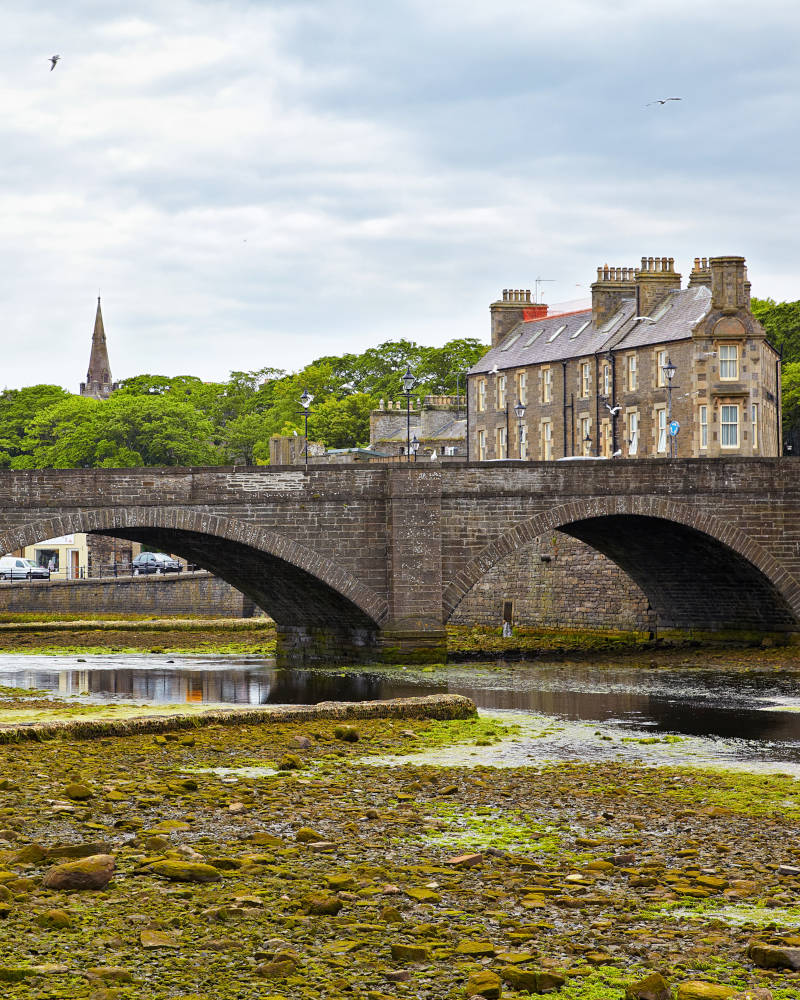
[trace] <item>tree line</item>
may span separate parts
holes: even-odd
[[[403,374],[409,367],[418,380],[414,396],[455,394],[460,375],[460,392],[464,391],[463,373],[485,353],[488,347],[475,338],[455,339],[439,348],[424,347],[407,340],[387,342],[358,354],[325,356],[293,374],[272,368],[231,372],[228,381],[208,383],[189,375],[170,377],[145,374],[126,379],[106,401],[77,396],[56,385],[37,385],[0,393],[0,468],[16,469],[263,464],[269,461],[270,435],[302,433],[303,421],[300,397],[305,389],[314,396],[309,419],[309,437],[331,448],[362,446],[369,442],[369,415],[382,399],[401,399]]]
[[[793,455],[800,455],[800,301],[776,302],[772,299],[754,299],[750,300],[752,312],[764,327],[770,342],[781,352],[783,433],[785,444],[791,445]]]

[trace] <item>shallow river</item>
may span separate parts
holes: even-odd
[[[469,695],[485,713],[522,726],[518,736],[487,748],[472,748],[465,754],[475,761],[507,766],[551,760],[592,759],[635,759],[658,763],[687,763],[786,772],[800,777],[800,676],[786,671],[726,672],[658,666],[598,666],[588,662],[574,662],[455,665],[437,669],[277,670],[269,659],[256,657],[143,655],[123,655],[81,657],[0,655],[0,685],[35,688],[78,700],[161,703],[252,704],[313,703],[324,700],[365,700],[450,691]]]

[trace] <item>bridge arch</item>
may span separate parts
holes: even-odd
[[[632,578],[648,598],[662,626],[714,631],[752,629],[795,629],[800,621],[800,584],[758,542],[719,517],[708,514],[689,505],[654,497],[611,496],[602,498],[579,499],[528,518],[501,534],[456,573],[443,592],[443,617],[446,622],[462,600],[481,578],[503,559],[542,535],[558,531],[576,538],[608,557]]]
[[[388,617],[387,601],[330,559],[281,534],[235,518],[182,507],[137,506],[81,510],[32,521],[0,533],[0,550],[4,553],[49,538],[77,532],[96,533],[139,541],[175,552],[210,571],[250,597],[282,626],[314,628],[346,628],[373,631]]]

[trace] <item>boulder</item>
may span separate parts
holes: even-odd
[[[391,945],[391,951],[392,959],[397,962],[424,962],[430,960],[430,950],[425,946],[413,945],[402,943],[396,943]]]
[[[481,970],[470,975],[465,989],[466,998],[475,997],[480,997],[486,1000],[498,1000],[502,995],[502,983],[500,978],[494,973],[489,970]]]
[[[222,878],[218,869],[206,863],[198,862],[181,861],[170,859],[164,859],[150,864],[145,870],[161,877],[174,881],[197,883],[206,883],[218,881]]]
[[[626,987],[625,1000],[671,1000],[671,991],[665,979],[657,972],[653,972],[641,980]]]
[[[755,965],[767,969],[781,969],[800,970],[800,948],[780,945],[775,945],[759,941],[752,941],[748,947],[747,954]]]
[[[735,988],[720,984],[716,984],[703,981],[687,981],[678,985],[677,992],[677,1000],[732,1000],[738,992]]]
[[[44,875],[43,884],[45,888],[57,890],[99,890],[105,888],[111,879],[115,869],[115,861],[113,856],[109,854],[100,854],[54,866]]]

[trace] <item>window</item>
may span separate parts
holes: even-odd
[[[591,454],[592,439],[591,438],[591,417],[581,417],[579,422],[580,432],[580,440],[581,454],[586,455]]]
[[[498,375],[496,388],[497,408],[500,409],[504,409],[506,405],[506,375]]]
[[[707,449],[708,445],[708,410],[707,405],[701,405],[699,408],[699,420],[700,436],[699,447],[702,449]]]
[[[549,461],[553,459],[552,447],[552,422],[548,420],[541,421],[541,450],[542,460]]]
[[[666,383],[664,372],[664,367],[667,363],[667,350],[659,350],[656,354],[656,381],[655,383],[657,387],[664,387]]]
[[[739,444],[738,424],[739,424],[739,405],[721,405],[721,446],[724,448],[737,448]]]
[[[638,453],[639,433],[639,414],[636,410],[628,412],[628,456],[634,456]]]
[[[522,331],[519,331],[507,339],[500,349],[501,351],[505,351],[509,350],[512,345],[521,337]]]
[[[499,459],[505,459],[508,457],[507,448],[507,437],[506,428],[502,427],[497,429],[496,436],[496,457]]]
[[[550,335],[547,340],[548,343],[552,343],[566,328],[566,324],[562,324],[552,333]]]
[[[752,403],[751,408],[752,436],[752,447],[753,451],[758,450],[759,446],[758,403]]]
[[[581,378],[580,393],[581,397],[585,398],[589,397],[591,384],[591,366],[589,362],[585,362],[581,364]]]
[[[517,377],[518,389],[518,399],[522,404],[527,405],[527,372],[520,372]]]
[[[541,336],[544,331],[543,327],[535,331],[525,344],[524,343],[523,347],[529,347]]]
[[[629,391],[636,391],[638,383],[637,374],[637,356],[635,355],[629,355],[627,359],[627,387]]]
[[[607,363],[603,368],[603,393],[607,399],[611,400],[611,367]]]
[[[667,413],[665,407],[659,407],[655,410],[657,434],[657,453],[665,454],[667,450]]]
[[[477,409],[481,412],[485,411],[486,407],[486,379],[479,379],[477,387]]]
[[[719,346],[720,371],[719,372],[721,380],[734,380],[738,379],[738,346],[734,344],[729,346],[724,344]]]
[[[527,459],[528,455],[528,450],[527,429],[524,423],[518,425],[518,454],[521,459]]]
[[[542,404],[551,403],[552,385],[552,370],[548,367],[544,367],[542,370]]]
[[[608,458],[612,456],[612,438],[610,420],[606,418],[600,422],[600,454]]]
[[[479,461],[486,461],[486,432],[483,430],[478,430],[478,455]]]

